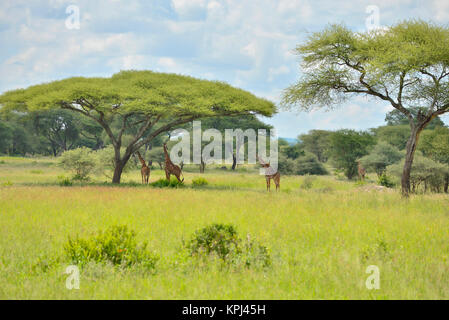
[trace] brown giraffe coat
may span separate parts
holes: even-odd
[[[260,163],[263,168],[265,168],[265,174],[267,189],[270,193],[271,181],[272,178],[276,186],[276,191],[280,191],[280,172],[278,171],[275,172],[273,168],[270,165],[270,163],[266,163],[264,162],[258,157]]]
[[[166,144],[164,143],[163,148],[164,146],[165,162],[165,167],[166,179],[169,180],[170,180],[170,176],[171,174],[175,175],[177,179],[179,182],[183,182],[184,180],[184,176],[181,181],[180,177],[182,174],[180,167],[172,163],[172,162],[169,156]]]
[[[150,173],[150,169],[146,164],[144,160],[139,151],[136,151],[136,155],[137,154],[142,166],[141,171],[142,180],[142,184],[148,184],[149,180]]]
[[[358,167],[358,172],[359,178],[360,180],[364,180],[365,178],[366,173],[366,169],[361,165],[359,161],[357,161]]]

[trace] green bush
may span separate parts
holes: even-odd
[[[305,155],[299,156],[295,161],[295,174],[300,175],[308,175],[306,174],[315,175],[327,175],[328,173],[324,166],[323,165],[314,154],[305,151]]]
[[[80,148],[64,152],[59,159],[59,165],[63,167],[64,169],[72,171],[74,174],[73,180],[87,181],[89,179],[89,175],[96,166],[96,161],[94,156],[92,150],[86,147]]]
[[[395,184],[394,183],[386,174],[385,171],[378,179],[378,183],[379,185],[384,186],[390,188],[394,187]]]
[[[176,178],[169,179],[171,180],[169,181],[166,179],[163,178],[151,183],[150,182],[150,186],[161,188],[177,188],[184,187],[184,185],[181,181],[180,183]]]
[[[73,184],[72,180],[68,177],[66,177],[62,175],[61,175],[57,177],[58,179],[58,184],[61,186],[72,186]]]
[[[312,188],[315,177],[313,177],[308,175],[306,176],[305,176],[304,180],[300,186],[301,189],[303,189],[307,190]]]
[[[115,152],[113,146],[109,145],[106,148],[100,149],[92,153],[95,160],[95,167],[94,169],[96,174],[104,176],[109,179],[112,179],[113,173],[115,169],[115,161],[114,163]],[[132,170],[137,168],[137,167],[134,161],[128,161],[122,171],[124,173],[130,172]],[[121,148],[121,154],[125,153],[125,148]]]
[[[226,263],[237,265],[243,265],[247,267],[255,266],[264,267],[271,265],[271,260],[268,249],[256,241],[250,239],[249,234],[246,241],[242,246],[242,241],[239,237],[235,227],[233,225],[217,224],[213,224],[196,231],[186,246],[189,251],[191,256],[200,257],[216,256]]]
[[[194,179],[193,178],[192,183],[193,187],[199,187],[208,185],[208,181],[204,178],[201,177]]]
[[[239,247],[238,243],[239,241],[237,233],[235,229],[232,225],[216,224],[211,225],[203,228],[195,232],[194,236],[188,244],[187,247],[190,251],[192,255],[200,255],[204,254],[209,255],[213,253],[225,261],[231,252],[238,251]]]
[[[102,263],[110,263],[116,266],[129,267],[136,265],[141,266],[148,270],[153,270],[158,259],[159,258],[147,250],[147,243],[138,244],[136,240],[136,235],[134,231],[128,230],[127,226],[113,226],[104,231],[100,231],[96,234],[86,239],[77,238],[73,239],[69,237],[68,242],[64,245],[65,254],[72,263],[77,265],[84,266],[89,262]]]
[[[447,165],[435,161],[422,155],[418,150],[415,155],[411,170],[410,181],[411,187],[411,191],[415,193],[429,191],[438,193],[444,191],[445,177],[449,173],[449,169]],[[400,162],[387,167],[387,173],[397,178],[397,180],[401,180],[404,163],[404,159]]]

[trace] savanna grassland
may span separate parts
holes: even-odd
[[[185,187],[176,189],[140,186],[140,173],[135,170],[124,175],[124,185],[118,187],[103,183],[104,177],[95,177],[92,183],[64,187],[59,185],[57,177],[65,173],[50,159],[3,158],[0,163],[0,299],[449,299],[449,197],[445,195],[417,195],[403,201],[397,191],[377,191],[330,176],[312,178],[295,176],[281,178],[281,193],[266,193],[264,178],[251,168],[242,168],[234,172],[216,169],[208,170],[203,175],[193,170],[185,172]],[[68,290],[65,285],[67,275],[63,272],[70,263],[61,258],[68,236],[84,236],[113,225],[125,225],[136,231],[139,241],[148,241],[150,250],[159,256],[154,273],[148,274],[136,268],[121,269],[105,264],[91,264],[81,269],[80,290]],[[223,268],[215,259],[198,261],[185,254],[182,242],[189,239],[194,231],[211,223],[233,224],[242,238],[251,237],[268,247],[272,262],[268,268]],[[365,285],[368,265],[377,265],[380,271],[380,290],[368,290]],[[207,186],[192,188],[192,179],[203,176],[208,182]],[[162,177],[162,170],[152,170],[150,182]]]

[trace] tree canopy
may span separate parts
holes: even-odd
[[[264,115],[269,116],[276,112],[275,104],[265,99],[259,98],[248,92],[231,86],[223,82],[202,80],[187,76],[147,71],[122,71],[108,78],[95,78],[75,77],[6,92],[0,96],[2,111],[15,110],[25,112],[61,108],[77,112],[96,121],[106,132],[115,150],[115,169],[113,182],[119,183],[123,168],[132,154],[145,144],[151,141],[160,134],[168,131],[177,126],[199,118],[218,116]],[[122,139],[125,135],[129,136],[125,146]],[[121,153],[122,144],[126,151]]]
[[[375,30],[367,32],[354,32],[342,25],[331,25],[322,31],[311,34],[307,41],[296,48],[296,53],[301,56],[303,73],[299,81],[286,89],[283,95],[283,105],[288,106],[298,106],[304,110],[319,108],[330,108],[340,104],[355,95],[361,95],[385,101],[407,118],[411,129],[410,137],[407,143],[407,150],[402,179],[402,195],[407,196],[410,190],[410,171],[420,132],[435,118],[449,111],[449,27],[421,21],[410,20],[399,23],[384,30]],[[418,113],[413,114],[412,108],[419,107]]]

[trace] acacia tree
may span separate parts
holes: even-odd
[[[145,144],[149,143],[160,134],[198,118],[216,116],[233,116],[255,114],[270,116],[276,111],[272,102],[257,97],[246,91],[231,86],[222,82],[201,80],[186,76],[145,71],[122,71],[109,78],[93,78],[75,77],[7,92],[0,96],[0,103],[4,110],[13,110],[26,111],[61,108],[77,112],[96,121],[104,129],[111,141],[115,153],[114,160],[115,166],[112,182],[119,183],[123,169],[133,153]],[[123,146],[123,135],[132,136]],[[118,130],[113,130],[117,122],[121,123]]]
[[[410,189],[410,175],[413,159],[420,133],[433,119],[449,110],[449,28],[415,20],[402,22],[387,29],[360,33],[356,33],[341,25],[331,25],[323,31],[312,34],[305,43],[296,47],[296,53],[302,57],[303,75],[299,81],[284,91],[283,102],[286,106],[298,105],[305,110],[336,105],[355,95],[363,95],[384,101],[407,117],[411,130],[406,147],[406,154],[401,181],[403,195],[408,196]],[[420,107],[416,114],[411,111],[414,107]]]

